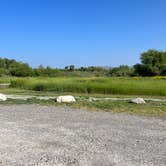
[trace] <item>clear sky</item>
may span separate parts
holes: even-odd
[[[122,64],[132,65],[139,62],[140,53],[151,48],[162,50],[166,50],[166,0],[0,0],[0,57],[13,58],[17,60],[26,62],[35,67],[41,64],[56,67],[63,67],[72,64],[78,66],[88,66],[92,65],[103,66],[116,66]]]

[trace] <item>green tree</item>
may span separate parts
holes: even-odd
[[[74,65],[70,65],[69,68],[70,71],[74,71],[75,70],[75,66]]]
[[[130,67],[126,65],[120,65],[122,66],[112,68],[111,70],[110,68],[109,75],[114,76],[122,76],[126,77],[127,76],[131,76],[133,72],[133,69]]]
[[[152,50],[153,49],[149,50],[148,51],[141,54],[141,64],[138,64],[134,65],[135,73],[138,75],[144,76],[148,76],[163,75],[165,70],[166,60],[166,52],[162,51]]]
[[[24,77],[28,76],[32,76],[33,75],[33,71],[32,68],[30,68],[28,64],[22,63],[14,63],[10,66],[9,71],[12,76]]]

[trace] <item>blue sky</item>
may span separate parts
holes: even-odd
[[[121,64],[125,64],[132,65],[139,62],[140,53],[148,49],[153,48],[161,50],[166,50],[166,0],[0,0],[0,57],[13,58],[17,60],[26,62],[35,67],[41,64],[56,67],[63,67],[67,65],[73,64],[77,66],[89,66],[93,65],[100,66],[117,66]]]

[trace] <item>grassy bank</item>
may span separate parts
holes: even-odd
[[[60,93],[67,92],[75,93],[92,94],[109,94],[128,95],[140,95],[161,96],[166,96],[166,80],[164,77],[144,78],[140,78],[136,77],[132,78],[100,78],[96,77],[92,78],[78,78],[74,77],[70,78],[65,78],[59,77],[61,78],[12,78],[8,80],[11,84],[10,88],[17,88],[26,90],[39,91],[47,91],[62,92]]]
[[[107,97],[128,98],[132,98],[140,96],[144,98],[158,98],[165,99],[166,93],[166,81],[165,77],[139,78],[138,77],[132,78],[102,78],[98,77],[86,78],[73,77],[69,78],[58,77],[54,78],[45,78],[47,77],[39,78],[24,78],[6,77],[4,78],[0,78],[0,83],[11,83],[10,87],[0,89],[0,93],[9,94],[31,95],[42,96],[54,96],[70,94],[78,98],[83,97],[87,99],[90,97],[97,97],[102,98]],[[114,100],[106,101],[91,101],[93,102],[79,100],[75,103],[67,104],[59,104],[52,100],[41,100],[33,98],[26,100],[19,100],[9,99],[4,102],[0,102],[0,104],[34,104],[62,106],[68,106],[74,108],[89,110],[101,110],[117,112],[125,112],[131,114],[145,115],[156,116],[162,116],[166,117],[166,103],[163,101],[159,102],[147,101],[147,104],[141,105],[132,104],[127,101],[112,101]]]
[[[125,113],[139,115],[147,116],[166,117],[166,103],[164,102],[157,102],[149,101],[145,104],[141,105],[134,104],[127,101],[93,101],[93,102],[77,100],[77,102],[75,103],[58,103],[53,100],[54,99],[45,100],[41,100],[34,98],[26,100],[10,99],[6,100],[8,101],[2,102],[1,100],[0,105],[26,104],[30,104],[49,105],[60,106],[65,107],[69,107],[73,108],[86,110],[93,111],[109,111],[117,113]]]

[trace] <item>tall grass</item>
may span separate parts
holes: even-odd
[[[64,92],[85,93],[94,94],[92,93],[107,94],[115,94],[134,95],[153,95],[166,96],[166,79],[154,78],[137,78],[139,77],[133,78],[95,78],[97,77],[91,78],[80,78],[76,77],[68,78],[63,78],[59,77],[61,78],[15,78],[11,79],[11,87],[15,88],[19,88],[28,90],[41,91],[47,91]]]

